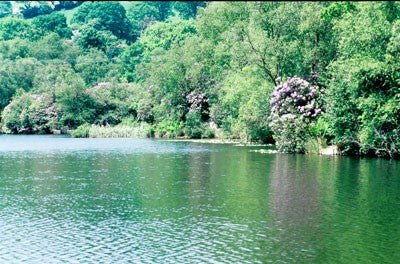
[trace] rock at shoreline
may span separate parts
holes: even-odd
[[[325,148],[320,149],[319,154],[322,155],[340,155],[340,151],[337,145],[332,145],[330,146],[329,146]]]

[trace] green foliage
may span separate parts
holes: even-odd
[[[270,112],[269,102],[269,95],[271,92],[272,86],[265,81],[260,70],[256,68],[245,67],[240,72],[232,73],[224,80],[219,94],[220,102],[212,107],[211,116],[213,121],[227,132],[232,133],[237,137],[248,140],[254,140],[271,141],[271,133],[268,126],[268,122],[267,118]]]
[[[387,56],[392,60],[398,60],[400,53],[400,21],[398,21],[394,23],[392,27],[392,35],[389,41],[387,50],[388,52]]]
[[[72,36],[72,32],[70,28],[68,28],[66,18],[63,14],[57,13],[53,13],[48,15],[43,15],[35,17],[32,21],[32,25],[36,27],[38,34],[43,35],[45,35],[49,33],[49,32],[53,32],[57,33],[60,37],[65,38],[69,38]]]
[[[165,119],[165,120],[160,121],[157,125],[154,131],[156,136],[163,137],[168,137],[166,138],[173,137],[182,136],[183,134],[183,129],[184,125],[182,121],[178,122],[179,121]]]
[[[321,18],[328,21],[337,18],[339,18],[346,13],[357,10],[356,9],[356,7],[354,3],[350,2],[332,2],[325,9],[321,14]]]
[[[320,116],[315,123],[311,123],[309,127],[309,132],[311,136],[315,138],[317,137],[327,139],[332,139],[334,134],[334,132],[331,126],[331,125],[325,116]]]
[[[392,23],[397,19],[399,18],[400,14],[400,8],[398,2],[394,1],[389,1],[385,2],[382,2],[381,5],[381,9],[383,12],[387,20],[391,23]]]
[[[87,85],[91,86],[97,84],[98,82],[105,81],[107,73],[110,69],[110,63],[106,55],[101,51],[95,49],[91,49],[84,55],[77,57],[75,67],[76,72],[78,72],[83,79]]]
[[[169,52],[162,52],[157,56],[153,56],[148,64],[144,64],[146,83],[148,83],[148,91],[150,94],[155,105],[152,111],[154,117],[157,122],[165,119],[165,116],[170,116],[178,120],[182,120],[187,110],[186,107],[187,101],[186,96],[189,92],[185,83],[184,77],[186,73],[182,59],[185,58],[177,56],[176,50]]]
[[[197,13],[197,9],[200,7],[204,7],[206,6],[206,2],[204,1],[176,1],[172,3],[172,10],[180,14],[183,18],[187,19],[195,17]]]
[[[6,107],[2,113],[2,130],[6,133],[49,133],[54,126],[58,116],[58,112],[57,108],[46,96],[23,93],[22,94],[14,98],[10,104]]]
[[[360,58],[336,63],[332,65],[331,72],[333,77],[328,87],[329,94],[327,98],[329,103],[328,119],[331,123],[333,129],[336,142],[341,146],[344,152],[355,154],[372,154],[380,156],[393,156],[398,155],[399,149],[397,144],[399,113],[398,104],[399,92],[398,94],[399,81],[393,73],[398,71],[390,68],[393,66],[381,62],[373,61],[367,58]]]
[[[84,81],[79,77],[74,74],[68,74],[65,79],[64,82],[60,83],[58,89],[55,90],[56,102],[61,111],[60,120],[61,124],[69,127],[74,128],[84,123],[93,123],[95,116],[95,102],[86,91],[86,87]]]
[[[0,4],[0,18],[8,16],[12,14],[12,6],[10,1],[1,1]]]
[[[182,1],[177,2],[161,1],[137,1],[139,2],[134,2],[127,12],[127,16],[131,21],[134,26],[137,35],[142,35],[145,30],[148,26],[152,24],[156,21],[165,21],[169,17],[177,12],[182,18],[187,19],[192,18],[196,16],[198,7],[203,7],[207,4],[202,1],[192,1],[188,2]]]
[[[362,61],[359,59],[351,59],[344,61],[338,61],[330,65],[330,69],[331,77],[328,84],[327,91],[327,113],[329,122],[334,132],[336,144],[339,144],[344,153],[349,152],[355,153],[358,151],[357,142],[357,132],[359,128],[358,116],[361,114],[357,107],[358,87],[357,73],[362,65],[368,64],[367,58]]]
[[[143,123],[141,123],[134,126],[131,126],[120,124],[116,126],[102,126],[92,125],[89,129],[89,133],[88,137],[95,138],[110,138],[108,137],[115,138],[145,138],[151,136],[150,125]]]
[[[363,112],[359,118],[361,124],[358,136],[360,147],[360,152],[363,154],[372,154],[378,156],[384,156],[391,157],[400,156],[400,94],[397,94],[389,99],[384,96],[378,96],[375,94],[374,94],[362,99],[359,105],[359,109]]]
[[[143,58],[144,46],[139,40],[131,45],[125,48],[123,52],[122,51],[119,57],[120,62],[119,64],[120,68],[119,71],[122,79],[128,82],[138,81],[139,77],[136,71],[136,69],[137,65],[141,62]]]
[[[29,40],[25,39],[16,38],[11,40],[3,41],[0,42],[0,58],[3,62],[7,60],[7,59],[15,61],[16,59],[29,57],[30,56],[31,48],[32,43]]]
[[[91,125],[87,123],[85,123],[79,126],[74,130],[73,131],[71,135],[74,137],[79,138],[85,138],[89,137]]]
[[[39,15],[43,15],[51,13],[53,10],[51,6],[47,2],[43,1],[25,1],[24,5],[20,8],[21,12],[25,19],[26,18],[32,18]]]
[[[130,40],[134,40],[135,36],[133,35],[131,22],[129,20],[126,16],[126,12],[124,8],[120,3],[116,2],[105,2],[86,2],[81,5],[78,10],[75,14],[71,22],[74,23],[74,22],[82,24],[88,23],[89,21],[94,19],[98,20],[98,26],[97,30],[110,31],[115,37]]]
[[[63,45],[61,37],[56,33],[50,33],[50,34],[43,37],[32,44],[31,43],[30,55],[40,61],[45,60],[61,59],[64,55],[64,45]]]
[[[22,89],[28,92],[33,86],[33,81],[40,64],[36,59],[30,58],[25,58],[23,59],[19,59],[15,61],[3,61],[0,67],[0,109],[2,109],[9,103],[11,98],[18,89]]]
[[[134,96],[136,91],[136,87],[132,85],[128,84],[123,84],[102,82],[91,88],[87,91],[93,99],[97,103],[96,110],[96,118],[95,123],[106,126],[109,125],[116,125],[121,123],[125,120],[131,120],[128,118],[136,118],[136,110],[132,102],[134,101],[132,97]],[[129,125],[129,123],[124,124]]]
[[[249,140],[259,140],[270,143],[273,142],[272,132],[268,125],[268,116],[270,111],[268,101],[268,94],[267,92],[259,96],[255,94],[257,93],[252,94],[249,100],[244,104],[243,104],[239,110],[239,115],[237,120],[233,126],[232,132],[237,135],[242,139]]]
[[[191,138],[212,138],[215,136],[214,135],[213,131],[209,128],[207,124],[203,122],[202,121],[201,113],[198,111],[192,111],[194,112],[190,112],[186,115],[186,119],[184,131],[185,135]]]
[[[160,48],[168,50],[173,45],[181,45],[182,43],[188,36],[196,34],[196,29],[192,21],[188,21],[175,17],[166,22],[159,22],[149,27],[140,39],[140,41],[144,46],[149,53],[157,48]]]
[[[127,10],[127,16],[131,21],[135,31],[138,36],[142,34],[148,26],[156,21],[160,21],[160,15],[159,10],[152,2],[144,1],[140,1],[136,2],[133,2],[132,6]]]
[[[79,28],[79,33],[75,36],[75,40],[78,45],[84,49],[88,50],[92,48],[96,48],[104,52],[110,58],[118,55],[120,51],[120,46],[123,42],[120,40],[109,31],[100,29],[101,23],[99,19],[94,19],[85,24]]]
[[[36,31],[34,27],[27,21],[23,19],[12,17],[6,17],[8,18],[1,19],[0,22],[0,40],[10,40],[15,38],[30,39],[34,39],[36,36]]]
[[[369,57],[382,60],[386,51],[387,43],[390,37],[390,31],[391,27],[380,7],[378,3],[360,3],[357,13],[346,13],[342,19],[335,21],[334,26],[334,30],[339,42],[339,54],[344,58],[350,58],[357,54],[365,57]]]

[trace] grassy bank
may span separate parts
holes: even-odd
[[[105,126],[93,125],[85,124],[80,126],[72,132],[72,137],[79,137],[102,138],[142,138],[151,137],[152,135],[151,127],[148,125],[143,123],[137,126],[122,125],[114,126]]]

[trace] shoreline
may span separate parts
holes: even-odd
[[[180,138],[169,138],[171,139],[165,138],[153,138],[158,141],[167,142],[189,142],[198,143],[219,144],[235,144],[238,146],[268,146],[273,148],[274,144],[263,143],[257,142],[245,141],[238,139],[219,139],[215,138],[207,139],[208,138],[200,139]]]
[[[119,139],[150,139],[162,142],[185,142],[207,144],[228,144],[236,146],[251,147],[263,147],[266,149],[260,149],[251,150],[249,151],[264,154],[291,154],[277,151],[274,144],[266,143],[254,142],[246,141],[238,139],[223,139],[211,138],[213,139],[205,138],[201,139],[179,138],[181,137],[173,138],[151,137],[88,137],[85,139],[98,139],[105,138],[112,139],[110,138]],[[306,153],[302,155],[310,155],[327,156],[336,157],[340,156],[360,158],[370,158],[387,159],[391,158],[364,155],[346,155],[340,152],[338,152],[335,145],[331,145],[320,150],[319,153],[314,152]],[[0,133],[0,136],[60,136],[70,138],[76,138],[71,135],[66,133],[58,134],[51,133],[43,134],[14,134]],[[394,160],[400,160],[396,158],[392,158]]]
[[[198,143],[221,144],[236,144],[239,146],[266,146],[273,147],[275,144],[248,141],[237,139],[202,138],[197,139],[197,138],[172,137],[171,138],[165,137],[107,137],[74,137],[69,133],[55,133],[33,134],[16,134],[0,133],[0,135],[15,136],[65,136],[73,138],[86,138],[90,139],[99,138],[119,138],[142,139],[152,139],[163,142],[189,142]]]

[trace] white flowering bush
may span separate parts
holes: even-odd
[[[322,113],[318,100],[319,90],[317,86],[311,84],[307,81],[295,76],[295,77],[290,78],[285,82],[280,82],[280,84],[275,87],[270,100],[271,108],[271,112],[269,118],[269,125],[273,133],[273,136],[276,142],[277,149],[282,152],[301,153],[305,153],[305,144],[309,135],[308,130],[310,124],[314,120]]]

